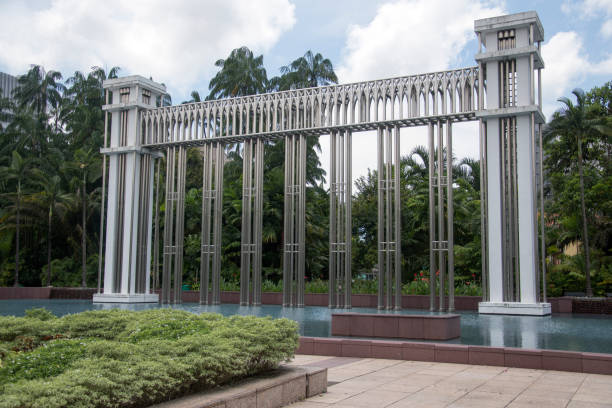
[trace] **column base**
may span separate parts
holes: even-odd
[[[93,299],[93,303],[159,303],[159,298],[158,294],[128,294],[112,293],[108,294],[104,293],[102,294],[94,294]]]
[[[491,314],[514,315],[544,316],[551,315],[551,303],[532,303],[510,302],[480,302],[479,305],[478,310],[480,314]]]

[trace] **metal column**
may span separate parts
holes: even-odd
[[[337,178],[336,174],[337,152],[337,144],[336,131],[330,132],[330,189],[329,198],[330,202],[329,215],[329,275],[328,304],[329,308],[335,308],[338,304],[336,298],[338,291],[338,284],[336,281],[337,270],[336,255],[336,245],[337,239],[336,230],[337,208]]]
[[[454,292],[455,285],[454,284],[454,215],[453,192],[453,170],[452,166],[453,162],[452,143],[452,127],[451,120],[447,119],[447,126],[446,140],[447,150],[447,231],[448,249],[447,253],[448,265],[448,281],[449,295],[448,311],[452,313],[455,309]]]
[[[329,274],[329,308],[351,308],[352,265],[351,260],[352,229],[351,212],[352,186],[352,135],[350,131],[333,131],[330,135],[330,145],[331,149],[330,164],[330,241]]]
[[[429,205],[430,261],[430,310],[449,311],[454,311],[454,226],[452,150],[452,123],[449,118],[446,122],[446,135],[444,139],[444,123],[440,120],[429,124]],[[434,137],[434,126],[437,126],[437,146]],[[437,287],[438,306],[436,309],[436,285]],[[448,290],[448,306],[445,304]],[[436,263],[436,251],[438,259]]]
[[[429,225],[430,247],[430,275],[430,311],[436,311],[436,270],[435,245],[436,240],[435,217],[435,203],[434,180],[435,167],[434,150],[434,131],[433,122],[428,122],[428,139],[429,145],[428,158],[429,212]]]
[[[241,252],[240,305],[245,306],[250,304],[255,305],[261,305],[261,252],[262,248],[263,172],[263,140],[251,139],[245,141],[243,153],[243,188],[242,211]]]
[[[166,180],[166,203],[164,228],[162,292],[161,303],[182,303],[181,295],[183,267],[184,214],[185,177],[186,165],[186,149],[182,146],[167,147],[166,158],[167,163]]]
[[[445,240],[444,205],[444,191],[443,187],[447,184],[447,180],[444,175],[444,158],[443,135],[443,129],[441,121],[437,121],[438,139],[438,144],[436,170],[437,202],[438,240],[438,258],[439,280],[439,311],[445,311],[445,272],[446,274],[445,251],[448,247],[448,241]]]
[[[394,309],[399,310],[401,306],[401,263],[400,240],[401,227],[400,208],[400,193],[399,128],[380,128],[378,130],[378,255],[378,309]]]
[[[305,192],[306,170],[306,136],[302,134],[289,135],[285,140],[285,191],[284,224],[283,277],[283,306],[304,307],[305,247]]]
[[[208,143],[203,146],[203,174],[201,247],[200,280],[200,304],[220,304],[220,276],[221,238],[223,191],[224,145],[218,143]],[[212,285],[212,294],[208,294]]]

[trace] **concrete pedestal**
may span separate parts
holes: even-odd
[[[93,299],[93,303],[159,303],[159,298],[158,294],[118,294],[114,293],[106,294],[94,294]]]
[[[479,302],[479,313],[484,314],[495,314],[518,315],[545,316],[551,314],[551,303],[533,303],[511,302]]]

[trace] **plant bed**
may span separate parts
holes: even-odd
[[[157,309],[137,312],[117,310],[84,312],[57,318],[46,311],[39,309],[28,313],[26,317],[0,317],[0,395],[0,407],[143,407],[173,399],[180,396],[209,389],[278,367],[279,363],[292,357],[298,344],[297,323],[289,320],[240,316],[223,317],[216,314],[197,314],[171,309]]]

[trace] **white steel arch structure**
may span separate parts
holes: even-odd
[[[450,291],[446,305],[445,286],[454,287],[453,258],[453,207],[452,164],[446,157],[452,157],[452,125],[458,121],[481,121],[481,140],[487,140],[488,123],[500,123],[509,130],[499,106],[485,106],[485,91],[489,94],[489,105],[499,95],[508,93],[507,77],[517,78],[507,70],[491,78],[489,61],[523,58],[524,51],[509,46],[506,51],[490,50],[494,55],[478,53],[479,66],[388,79],[301,89],[156,108],[166,89],[139,76],[107,80],[104,85],[114,98],[104,109],[111,114],[111,141],[102,150],[110,159],[104,292],[96,296],[96,301],[155,301],[148,287],[151,244],[152,230],[153,160],[164,152],[166,159],[166,209],[163,250],[162,302],[180,302],[185,182],[186,148],[202,146],[204,163],[203,186],[201,265],[201,304],[218,304],[220,300],[221,223],[224,146],[243,142],[243,189],[241,259],[241,305],[261,304],[261,250],[263,171],[263,153],[266,140],[285,140],[285,186],[283,276],[283,306],[304,306],[305,234],[306,136],[330,134],[330,208],[329,307],[351,307],[351,195],[352,133],[374,129],[377,133],[378,159],[378,307],[384,309],[401,308],[401,270],[399,168],[400,128],[425,125],[429,128],[430,240],[431,310],[454,310],[454,293]],[[533,12],[504,17],[501,28],[483,29],[475,22],[481,46],[492,31],[541,29],[537,15]],[[528,111],[538,123],[544,121],[538,104],[535,109],[509,112],[512,117],[522,116]],[[136,235],[128,237],[123,233],[133,227],[125,224],[128,211],[139,224]],[[130,182],[123,162],[134,162],[132,175],[138,175],[139,183]],[[513,212],[504,210],[504,228],[519,221]],[[514,86],[535,86],[532,79],[537,65],[524,75],[532,82],[515,81]],[[440,271],[439,299],[436,303],[435,272],[438,267]],[[129,266],[125,256],[139,259],[138,268]],[[502,270],[503,280],[514,273],[510,265]],[[147,282],[147,287],[124,285],[126,281]],[[501,296],[504,303],[515,303],[519,299]],[[481,211],[484,218],[491,213],[490,204]],[[483,162],[489,152],[484,141]],[[482,254],[487,257],[498,252],[489,250]],[[517,197],[506,194],[504,203]],[[527,58],[539,53],[539,45]],[[147,247],[147,255],[136,249]],[[136,207],[130,199],[139,201]]]

